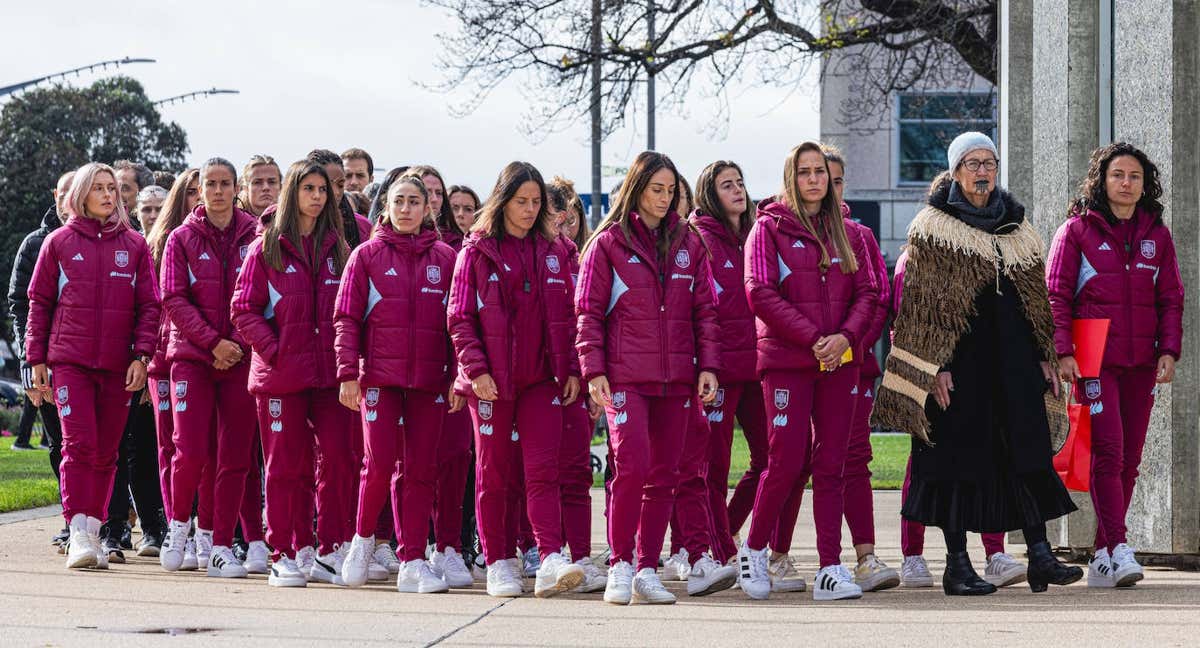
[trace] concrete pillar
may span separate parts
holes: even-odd
[[[1031,200],[1033,192],[1032,137],[1033,117],[1032,67],[1033,63],[1033,0],[1000,0],[1000,47],[999,58],[1000,86],[1004,90],[1000,93],[999,122],[999,143],[1001,162],[1001,184],[1022,202]]]

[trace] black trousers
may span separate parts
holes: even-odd
[[[154,413],[151,403],[139,404],[141,392],[132,395],[134,400],[124,431],[108,513],[109,525],[125,521],[128,516],[130,494],[144,530],[161,535],[165,531],[162,527],[164,518],[162,496],[159,481],[157,438]]]

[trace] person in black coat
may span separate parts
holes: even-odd
[[[73,170],[60,177],[53,192],[55,203],[49,207],[43,217],[41,227],[29,233],[20,244],[11,274],[8,293],[9,313],[13,323],[14,338],[19,348],[21,381],[26,393],[16,439],[12,448],[19,450],[33,450],[29,443],[34,422],[40,412],[43,423],[41,446],[49,448],[49,460],[57,481],[61,459],[62,436],[57,410],[53,402],[44,400],[40,392],[32,389],[31,368],[25,359],[24,346],[26,326],[29,308],[28,286],[43,242],[50,233],[62,225],[62,205],[74,174]],[[67,535],[65,528],[55,539],[55,544],[64,543]]]

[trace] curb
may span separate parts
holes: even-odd
[[[23,522],[36,519],[54,516],[61,516],[62,512],[62,508],[61,503],[47,506],[4,513],[0,513],[0,526],[15,523]]]

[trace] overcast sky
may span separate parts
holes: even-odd
[[[126,66],[121,71],[140,80],[153,100],[211,87],[239,89],[240,95],[214,97],[163,107],[163,115],[187,130],[193,163],[218,154],[240,166],[253,153],[269,153],[285,166],[316,146],[340,151],[355,145],[370,151],[379,166],[432,162],[451,184],[466,183],[483,193],[489,192],[502,165],[516,158],[531,161],[548,177],[557,173],[574,179],[581,193],[590,191],[590,129],[586,122],[534,143],[518,130],[524,108],[517,77],[513,77],[477,111],[464,119],[451,116],[446,105],[459,97],[423,90],[415,81],[433,82],[444,78],[435,64],[439,34],[455,28],[450,17],[415,0],[299,0],[284,2],[129,0],[117,3],[67,1],[2,2],[0,22],[0,86],[89,63],[128,56],[156,58],[158,63]],[[708,161],[732,158],[744,167],[752,194],[758,197],[778,190],[784,155],[794,143],[819,137],[817,84],[812,76],[804,88],[740,87],[732,93],[732,118],[723,139],[712,139],[707,128],[714,106],[697,102],[686,117],[658,113],[657,149],[670,155],[691,182]],[[605,165],[624,166],[646,146],[641,123],[613,134],[602,146]],[[93,73],[70,82],[82,85],[102,76]]]

